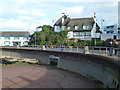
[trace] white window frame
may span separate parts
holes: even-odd
[[[75,30],[78,30],[79,28],[79,26],[75,26]]]
[[[89,25],[85,25],[84,24],[83,29],[89,29],[91,27]]]
[[[70,28],[72,27],[68,26],[68,30],[72,29]]]

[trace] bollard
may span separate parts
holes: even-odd
[[[113,54],[113,49],[111,47],[109,51],[109,56],[112,56]]]
[[[72,46],[69,46],[71,53],[72,51]]]
[[[78,53],[78,49],[79,49],[77,45],[77,51]]]
[[[17,47],[18,48],[20,48],[18,44]]]
[[[61,51],[64,51],[64,48],[61,48]]]
[[[43,44],[42,49],[43,50],[45,50],[45,46]]]
[[[106,50],[106,57],[108,53],[107,47]]]
[[[85,46],[84,49],[84,54],[89,54],[89,50],[88,46]]]

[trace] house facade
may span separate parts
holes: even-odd
[[[105,40],[109,39],[120,40],[120,26],[116,24],[117,25],[112,25],[106,26],[105,25],[104,30],[101,35],[101,40]]]
[[[0,32],[0,46],[18,46],[16,45],[23,46],[28,45],[28,43],[30,39],[30,33],[28,32]]]
[[[68,39],[75,38],[75,39],[88,40],[97,39],[97,38],[99,39],[100,38],[100,34],[101,34],[100,28],[97,23],[96,20],[96,14],[94,14],[94,17],[86,18],[72,18],[72,19],[68,17],[65,15],[64,15],[58,20],[57,21],[54,25],[54,30],[55,32],[59,32],[63,30],[69,31],[68,32]]]

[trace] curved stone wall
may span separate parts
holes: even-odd
[[[79,53],[65,52],[54,51],[38,50],[23,49],[17,48],[19,49],[13,48],[3,48],[1,49],[2,51],[2,56],[11,56],[23,58],[29,58],[34,59],[32,58],[39,60],[43,63],[45,64],[49,64],[50,62],[50,56],[55,56],[53,57],[58,58],[58,62],[57,66],[60,68],[74,72],[75,72],[84,76],[92,77],[93,78],[100,81],[106,86],[110,88],[119,88],[120,90],[120,62],[116,60],[106,57],[94,55],[84,54]]]

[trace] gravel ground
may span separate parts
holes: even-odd
[[[54,69],[47,66],[35,65],[21,65],[17,66],[2,66],[2,87],[5,88],[98,88],[98,85],[92,81],[87,79],[87,78],[84,77],[77,74],[62,70],[58,69]]]

